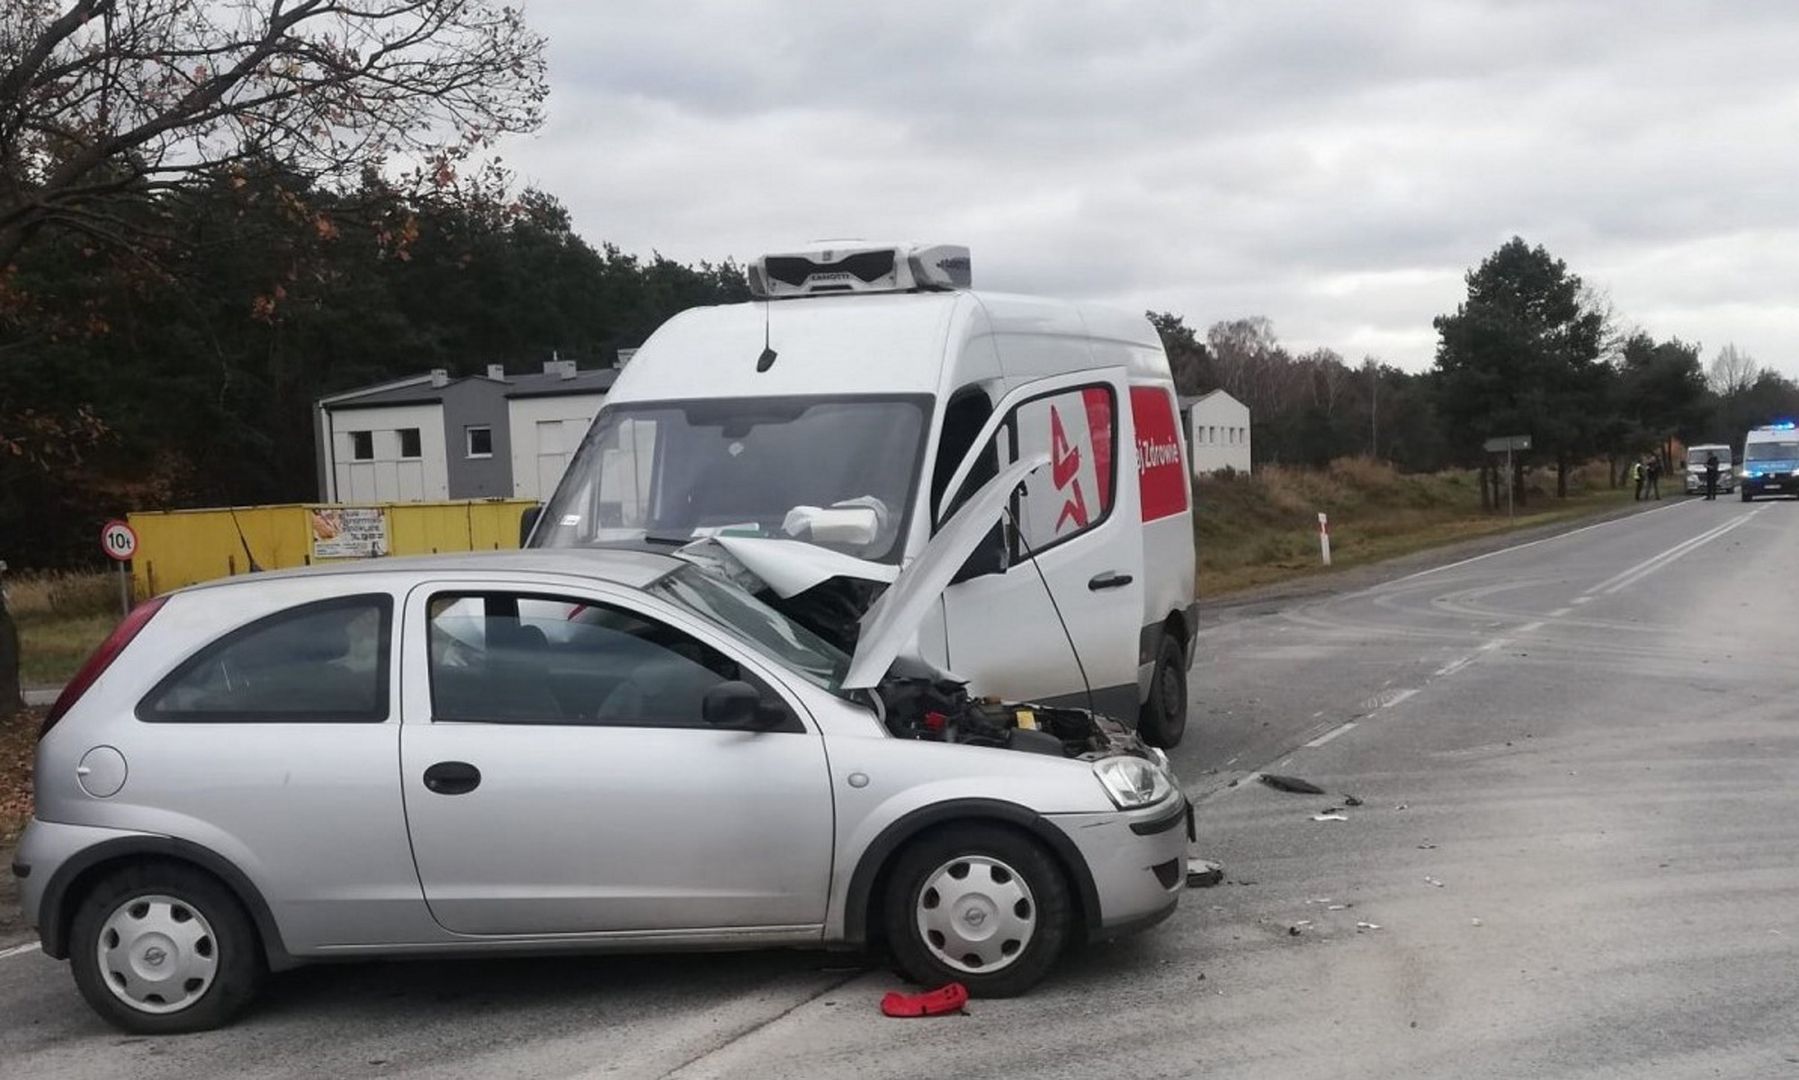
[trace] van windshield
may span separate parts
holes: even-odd
[[[1708,457],[1715,455],[1720,467],[1728,466],[1733,463],[1732,451],[1727,447],[1702,447],[1694,447],[1688,452],[1687,461],[1689,471],[1703,471],[1707,464]]]
[[[920,466],[931,400],[928,395],[741,398],[618,404],[604,407],[556,490],[532,539],[533,547],[565,547],[636,541],[677,544],[714,533],[801,538],[865,560],[898,562]]]
[[[1788,461],[1799,460],[1799,441],[1763,441],[1747,443],[1745,450],[1745,461]]]

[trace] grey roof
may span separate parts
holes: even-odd
[[[618,375],[617,368],[581,369],[571,378],[546,373],[510,374],[500,381],[491,380],[484,373],[451,379],[442,386],[433,385],[428,375],[412,380],[392,381],[329,395],[320,401],[328,409],[439,403],[450,388],[470,383],[482,383],[495,388],[503,398],[543,397],[603,393],[613,385]]]
[[[196,585],[181,592],[253,586],[256,582],[304,577],[343,576],[358,574],[395,574],[428,577],[437,575],[538,573],[601,580],[631,587],[641,587],[687,563],[670,555],[635,549],[603,548],[568,548],[470,552],[431,555],[337,560],[299,568],[244,574]]]

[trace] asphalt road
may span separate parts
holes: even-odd
[[[78,999],[63,966],[34,953],[0,957],[0,1074],[10,1077],[586,1076],[1049,1077],[1799,1077],[1799,576],[1799,505],[1686,502],[1340,596],[1214,612],[1206,626],[1194,683],[1198,729],[1175,761],[1200,801],[1202,849],[1226,863],[1231,884],[1188,892],[1177,916],[1144,937],[1078,954],[1041,990],[1020,1000],[973,1003],[965,1018],[883,1020],[876,1002],[896,980],[822,954],[327,966],[283,975],[254,1013],[226,1032],[157,1040],[125,1038],[104,1027]],[[1328,797],[1283,794],[1254,781],[1257,770],[1299,775],[1328,787]],[[1342,821],[1312,820],[1356,794]]]

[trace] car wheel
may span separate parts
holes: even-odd
[[[1039,843],[1003,826],[974,824],[936,829],[904,850],[890,878],[884,902],[886,937],[900,974],[931,988],[953,981],[962,983],[974,996],[1007,997],[1029,990],[1049,971],[1069,940],[1073,905],[1061,870]]]
[[[1180,641],[1171,634],[1165,633],[1161,636],[1150,688],[1150,693],[1140,712],[1138,731],[1145,742],[1155,747],[1172,748],[1179,744],[1184,735],[1188,708],[1186,652]]]
[[[71,967],[79,990],[92,1008],[117,1027],[135,1034],[163,1034],[207,1030],[225,1024],[253,998],[266,972],[253,926],[235,897],[213,878],[190,868],[166,864],[132,867],[104,879],[87,894],[74,915],[70,943]]]
[[[1740,493],[1740,498],[1743,503],[1752,502],[1753,498],[1747,489],[1743,489]]]

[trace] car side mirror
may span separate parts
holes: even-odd
[[[761,696],[755,687],[743,681],[727,681],[718,684],[707,691],[702,700],[702,718],[709,724],[720,728],[753,729],[766,726]]]
[[[537,504],[525,509],[521,514],[519,525],[519,547],[524,549],[544,510],[543,504]]]

